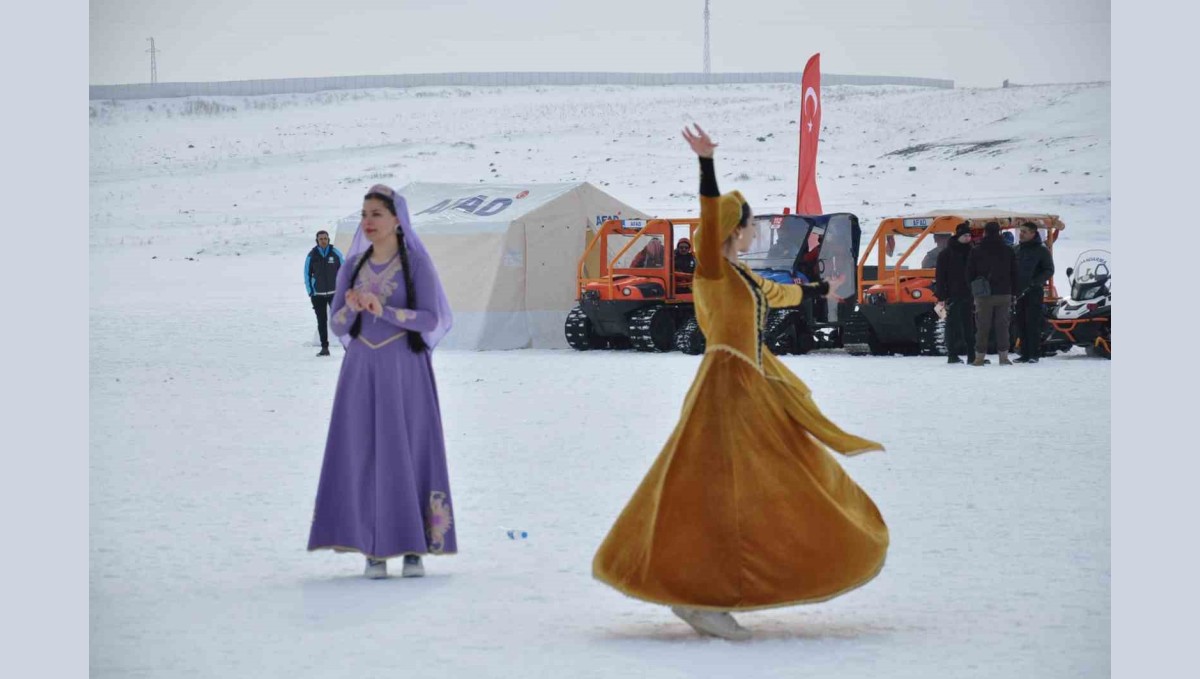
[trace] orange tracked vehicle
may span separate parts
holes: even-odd
[[[676,330],[694,317],[691,271],[677,270],[674,253],[681,231],[691,244],[699,219],[609,220],[603,223],[578,261],[577,306],[567,315],[564,330],[569,345],[576,350],[632,347],[638,351],[663,352],[673,349]]]

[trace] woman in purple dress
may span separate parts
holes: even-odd
[[[404,555],[403,577],[423,576],[422,554],[455,554],[457,546],[439,406],[430,353],[451,326],[450,306],[428,253],[413,231],[404,198],[385,185],[374,185],[364,198],[361,223],[338,276],[330,326],[346,347],[335,396],[309,540],[308,550],[329,549],[366,555],[366,577],[387,577],[386,559]]]

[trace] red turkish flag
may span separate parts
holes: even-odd
[[[799,169],[796,210],[796,214],[818,215],[823,213],[819,194],[816,183],[817,150],[821,123],[821,107],[819,53],[811,57],[804,70],[802,80],[802,103],[800,121]]]

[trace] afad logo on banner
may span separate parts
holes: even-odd
[[[804,215],[823,215],[820,198],[816,183],[817,152],[821,123],[820,62],[820,56],[818,52],[809,59],[803,72],[799,142],[799,163],[796,213]]]
[[[605,222],[612,220],[623,220],[622,214],[618,211],[616,214],[610,215],[596,215],[594,218],[594,227],[601,227]],[[634,226],[626,225],[626,228],[641,228],[641,224]]]
[[[451,209],[460,210],[481,217],[489,217],[500,213],[513,204],[514,200],[523,199],[529,195],[529,190],[523,190],[513,198],[504,197],[491,199],[485,194],[479,194],[463,198],[447,198],[414,214],[416,215],[435,214]]]

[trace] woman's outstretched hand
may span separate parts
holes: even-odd
[[[682,133],[684,138],[688,143],[692,149],[699,157],[706,158],[712,158],[715,149],[718,145],[711,140],[707,133],[702,130],[699,125],[693,123],[694,132],[690,130],[685,126]]]

